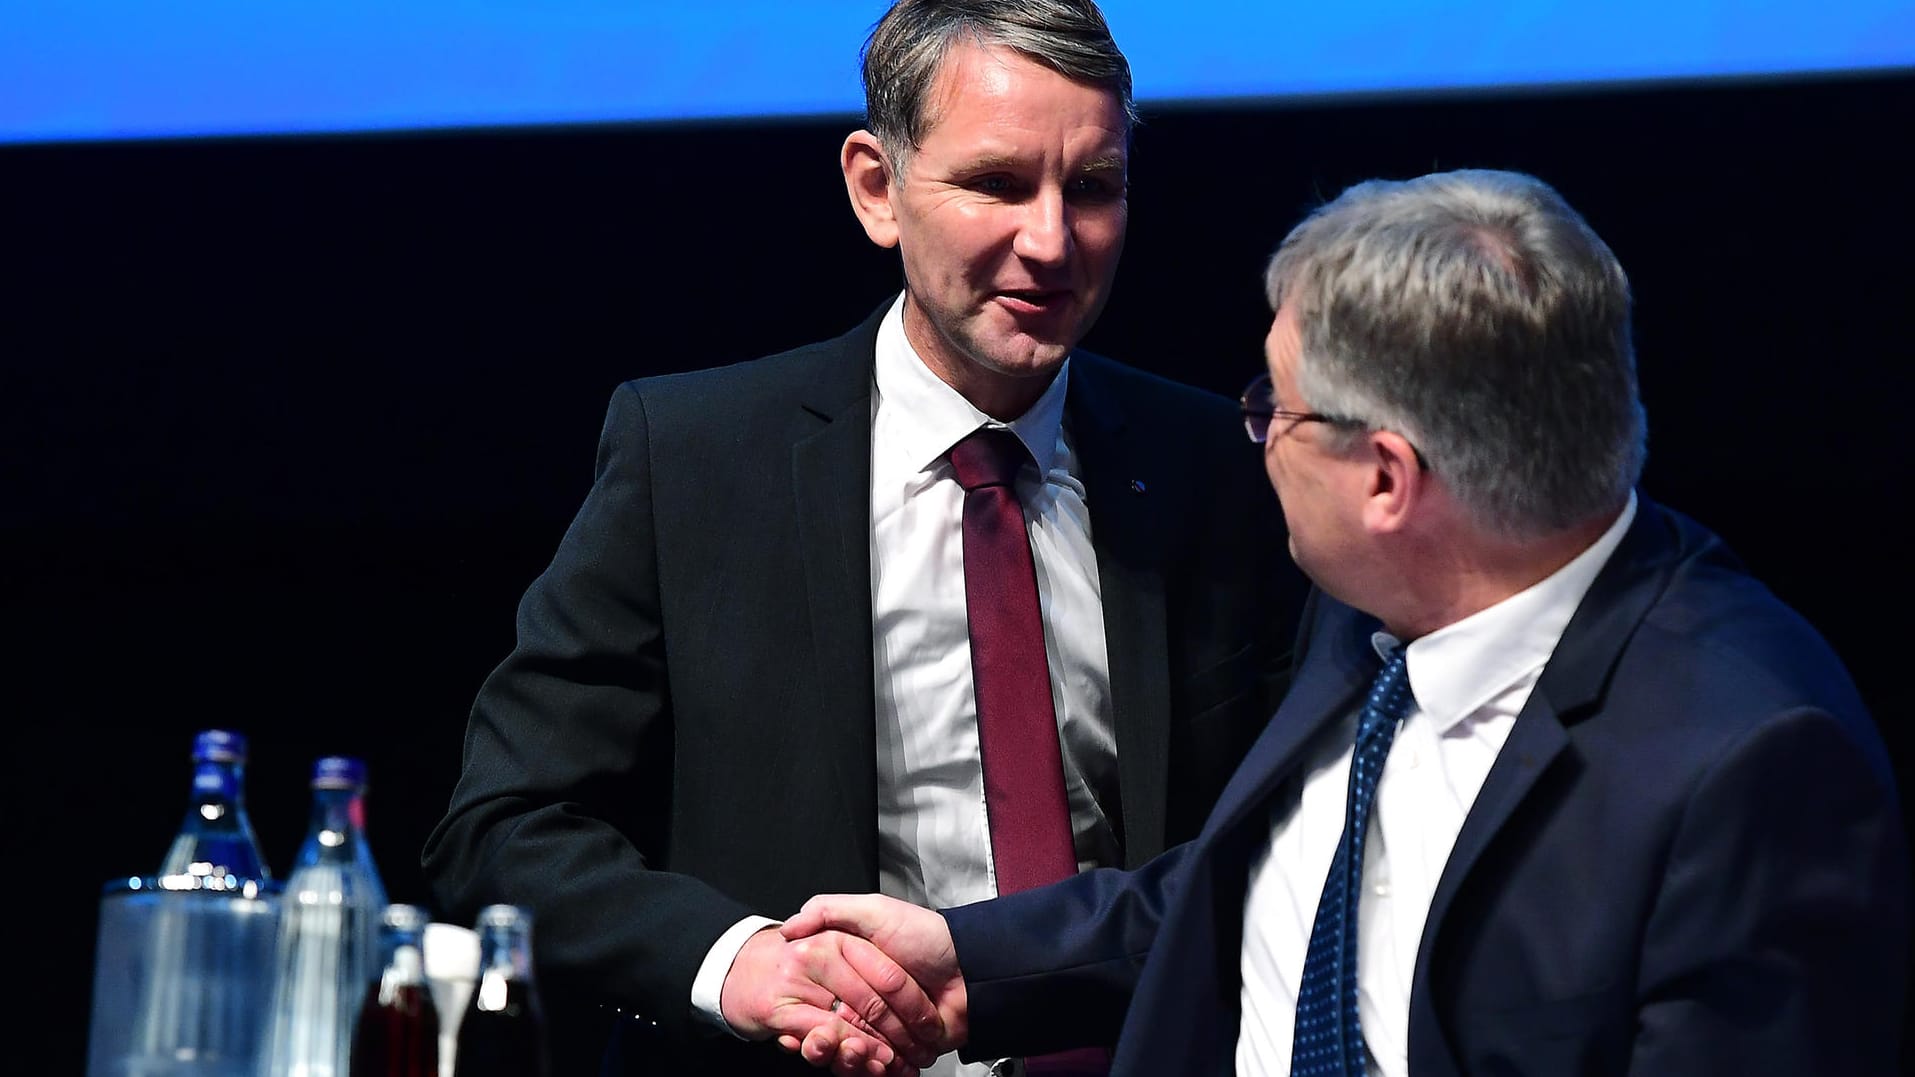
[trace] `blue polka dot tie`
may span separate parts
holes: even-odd
[[[1362,1077],[1366,1072],[1366,1054],[1359,1021],[1359,994],[1357,970],[1358,916],[1364,850],[1369,814],[1383,766],[1398,725],[1414,702],[1406,672],[1405,647],[1398,647],[1374,681],[1359,718],[1349,776],[1345,826],[1322,892],[1313,926],[1298,995],[1291,1070],[1291,1077]]]

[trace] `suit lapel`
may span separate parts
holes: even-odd
[[[859,852],[874,887],[877,879],[875,761],[876,757],[870,581],[870,385],[876,329],[882,310],[863,326],[826,346],[841,353],[799,404],[798,432],[790,451],[805,599],[808,604],[820,711],[827,720],[820,723],[836,786],[859,843]]]
[[[1316,618],[1312,645],[1285,699],[1230,780],[1194,848],[1188,852],[1190,877],[1177,901],[1175,932],[1179,946],[1176,996],[1184,1000],[1210,999],[1202,1016],[1190,1015],[1191,1029],[1209,1029],[1194,1042],[1180,1038],[1178,1051],[1207,1053],[1219,1072],[1228,1072],[1241,1020],[1238,1004],[1244,908],[1249,869],[1267,847],[1272,833],[1272,805],[1277,794],[1305,762],[1311,741],[1353,709],[1378,664],[1367,641],[1374,622],[1320,595],[1317,601],[1327,616]]]
[[[1496,833],[1507,823],[1549,764],[1569,745],[1566,726],[1590,714],[1601,699],[1611,669],[1641,621],[1666,586],[1669,545],[1665,519],[1647,498],[1640,500],[1637,518],[1578,606],[1495,761],[1464,822],[1433,897],[1428,925],[1437,925],[1459,887]]]
[[[1179,469],[1167,446],[1155,445],[1141,452],[1137,422],[1116,384],[1099,368],[1095,359],[1079,353],[1072,360],[1066,410],[1086,489],[1105,626],[1113,721],[1117,753],[1125,849],[1160,848],[1164,845],[1170,730],[1171,686],[1164,672],[1167,666],[1165,571],[1170,522],[1182,516],[1181,499],[1188,494],[1173,478]]]
[[[1518,812],[1552,762],[1570,747],[1568,728],[1579,721],[1596,717],[1611,671],[1631,636],[1668,584],[1672,554],[1680,554],[1671,538],[1668,518],[1649,500],[1641,497],[1635,521],[1578,606],[1468,812],[1433,895],[1413,977],[1411,1056],[1419,1056],[1418,1040],[1442,1032],[1433,1007],[1429,962],[1437,936],[1460,890],[1493,840]]]
[[[1377,622],[1325,596],[1318,599],[1324,608],[1310,650],[1283,701],[1224,790],[1207,829],[1221,833],[1249,821],[1267,829],[1269,804],[1282,782],[1298,769],[1311,741],[1330,724],[1352,712],[1379,664],[1369,638]]]

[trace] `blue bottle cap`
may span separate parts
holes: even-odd
[[[381,922],[384,926],[400,931],[419,933],[423,932],[430,921],[430,916],[425,908],[416,904],[394,903],[386,906],[381,916]]]
[[[243,734],[227,730],[211,729],[199,732],[194,740],[193,758],[194,762],[245,762],[247,743]]]
[[[509,904],[492,904],[481,909],[476,919],[476,928],[482,932],[488,929],[510,928],[522,925],[529,927],[531,918],[529,910],[521,906]]]
[[[310,786],[315,789],[361,789],[366,785],[367,771],[364,762],[357,758],[341,756],[325,756],[315,761]]]

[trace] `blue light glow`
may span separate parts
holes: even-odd
[[[855,114],[861,109],[856,52],[884,0],[734,0],[696,7],[653,0],[418,0],[406,5],[349,0],[263,4],[216,0],[185,6],[121,0],[53,4],[0,0],[0,141],[77,140]],[[1915,64],[1915,5],[1905,0],[1616,0],[1603,4],[1549,0],[1354,0],[1332,5],[1279,4],[1266,0],[1109,0],[1104,10],[1134,67],[1138,96],[1144,103],[1905,68]]]

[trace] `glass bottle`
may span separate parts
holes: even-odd
[[[192,875],[194,882],[174,878],[168,889],[237,889],[249,882],[262,884],[272,878],[245,806],[243,783],[248,743],[242,733],[212,728],[196,735],[192,755],[194,770],[190,803],[184,818],[164,858],[158,873],[162,879]]]
[[[315,761],[311,784],[312,804],[308,830],[285,884],[275,958],[272,1015],[261,1073],[264,1077],[347,1077],[354,1021],[367,986],[380,972],[378,922],[389,902],[365,836],[366,767],[360,759],[332,755]]]
[[[480,942],[480,978],[460,1021],[454,1055],[454,1077],[543,1077],[549,1072],[542,1012],[533,977],[530,912],[513,905],[491,905],[481,910],[475,926]]]
[[[440,1020],[424,972],[424,936],[429,917],[419,905],[395,904],[387,906],[380,923],[383,973],[368,985],[357,1016],[350,1061],[350,1077],[438,1077]]]
[[[96,1005],[89,1041],[89,1071],[127,1072],[214,1073],[249,1072],[262,1037],[263,993],[260,989],[276,938],[276,891],[245,807],[244,778],[247,744],[243,734],[211,728],[195,735],[192,754],[193,778],[188,808],[155,876],[126,879],[108,885],[102,907],[102,958],[109,949],[122,953],[108,980],[96,974]]]

